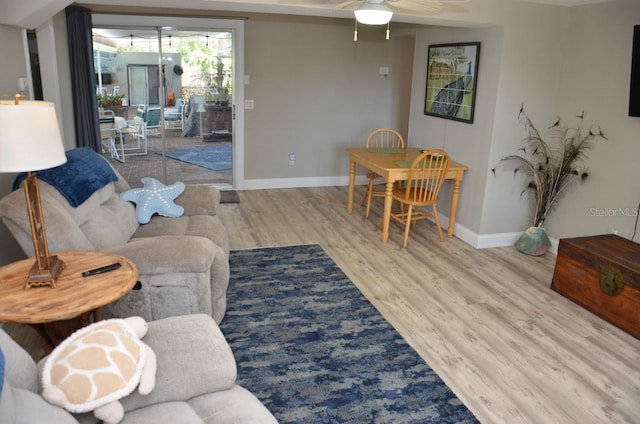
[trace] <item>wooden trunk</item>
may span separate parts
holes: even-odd
[[[640,339],[640,244],[636,243],[615,235],[602,235],[565,239],[560,239],[558,253],[551,288],[566,297],[635,337]]]

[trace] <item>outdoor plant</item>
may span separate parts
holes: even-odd
[[[583,129],[584,112],[578,116],[578,126],[570,127],[560,118],[548,128],[546,141],[521,106],[518,118],[524,126],[526,135],[522,141],[523,145],[519,150],[523,153],[504,156],[492,170],[494,177],[497,167],[508,167],[513,170],[514,178],[522,175],[524,179],[524,187],[520,196],[527,194],[533,199],[534,210],[531,219],[532,227],[542,227],[546,219],[566,192],[573,186],[587,179],[589,175],[584,165],[589,153],[593,149],[595,141],[599,139],[607,139],[600,128],[592,126],[587,130]]]
[[[112,95],[106,94],[97,94],[97,98],[99,106],[103,107],[107,107],[119,105],[120,106],[122,105],[122,101],[125,97],[125,94],[116,94]]]

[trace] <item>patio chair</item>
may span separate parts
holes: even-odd
[[[123,137],[122,158],[121,162],[125,162],[125,156],[127,155],[131,156],[136,155],[146,155],[148,151],[147,142],[147,132],[145,118],[145,113],[147,108],[145,104],[140,104],[137,110],[133,120],[127,122],[127,126],[119,130],[121,137]],[[136,145],[135,147],[124,147],[124,137],[127,135],[135,139]]]
[[[122,134],[116,128],[114,111],[108,110],[103,110],[99,112],[99,118],[101,141],[103,144],[103,151],[105,148],[105,144],[112,158],[122,162],[124,162],[124,158]],[[119,137],[120,141],[121,152],[119,153],[116,146],[116,137]]]
[[[184,117],[183,110],[185,105],[183,99],[178,99],[176,102],[175,107],[165,108],[164,113],[164,123],[165,129],[183,129],[183,121]]]
[[[159,135],[159,131],[161,124],[161,110],[159,106],[148,106],[144,115],[144,119],[146,131],[146,135]]]

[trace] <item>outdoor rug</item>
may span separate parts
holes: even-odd
[[[228,146],[211,145],[213,146],[206,146],[193,148],[170,150],[166,152],[166,156],[171,158],[209,169],[215,171],[220,171],[232,169],[232,148]]]
[[[318,244],[285,247],[232,250],[230,254],[231,278],[227,294],[227,312],[220,326],[234,353],[238,367],[238,383],[256,395],[281,423],[383,423],[388,424],[411,423],[478,423],[475,417],[436,374],[377,311]]]

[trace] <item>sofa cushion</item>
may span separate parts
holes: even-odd
[[[109,250],[110,247],[126,243],[137,229],[139,225],[136,221],[133,206],[127,202],[121,201],[115,191],[115,183],[110,183],[96,192],[80,206],[74,207],[67,203],[57,190],[46,183],[42,183],[40,188],[47,231],[47,236],[51,251],[82,250],[93,250],[100,251]]]
[[[204,422],[190,406],[185,402],[175,401],[177,402],[167,402],[151,405],[140,409],[127,412],[123,420],[120,424],[147,424],[170,423],[191,423],[196,424]]]
[[[217,216],[203,215],[196,215],[194,216],[184,216],[176,218],[160,217],[156,217],[148,224],[139,226],[135,233],[133,234],[132,239],[147,237],[157,237],[162,235],[181,236],[197,236],[204,237],[212,241],[221,248],[227,257],[229,252],[230,246],[228,233],[221,219]]]
[[[6,379],[12,387],[26,390],[34,392],[38,392],[38,372],[37,367],[31,356],[4,331],[0,330],[0,346],[9,365],[5,367],[4,374]]]
[[[37,424],[44,423],[67,424],[77,424],[78,421],[69,413],[63,409],[50,404],[43,398],[37,394],[29,391],[18,389],[14,389],[12,393],[16,412],[16,419],[15,423],[20,424]]]
[[[256,396],[241,386],[235,385],[227,390],[200,396],[189,400],[189,405],[196,411],[198,415],[205,423],[210,424],[277,424],[277,421],[271,413],[260,401]]]
[[[122,200],[134,202],[136,205],[135,215],[138,222],[142,224],[148,223],[154,214],[171,217],[180,217],[184,212],[184,208],[175,204],[174,199],[184,192],[185,188],[185,184],[181,182],[177,182],[171,185],[166,186],[155,178],[147,177],[142,177],[143,188],[136,188],[120,193],[120,197]]]
[[[237,375],[235,360],[232,352],[221,331],[211,317],[203,314],[193,314],[149,322],[149,331],[143,340],[155,352],[157,359],[156,387],[148,396],[142,396],[136,392],[121,400],[126,412],[152,404],[170,401],[185,401],[204,394],[228,389],[234,386]]]
[[[12,389],[2,375],[0,378],[0,384],[3,384],[4,390],[0,392],[0,423],[11,423],[15,422],[15,401],[13,397]]]

